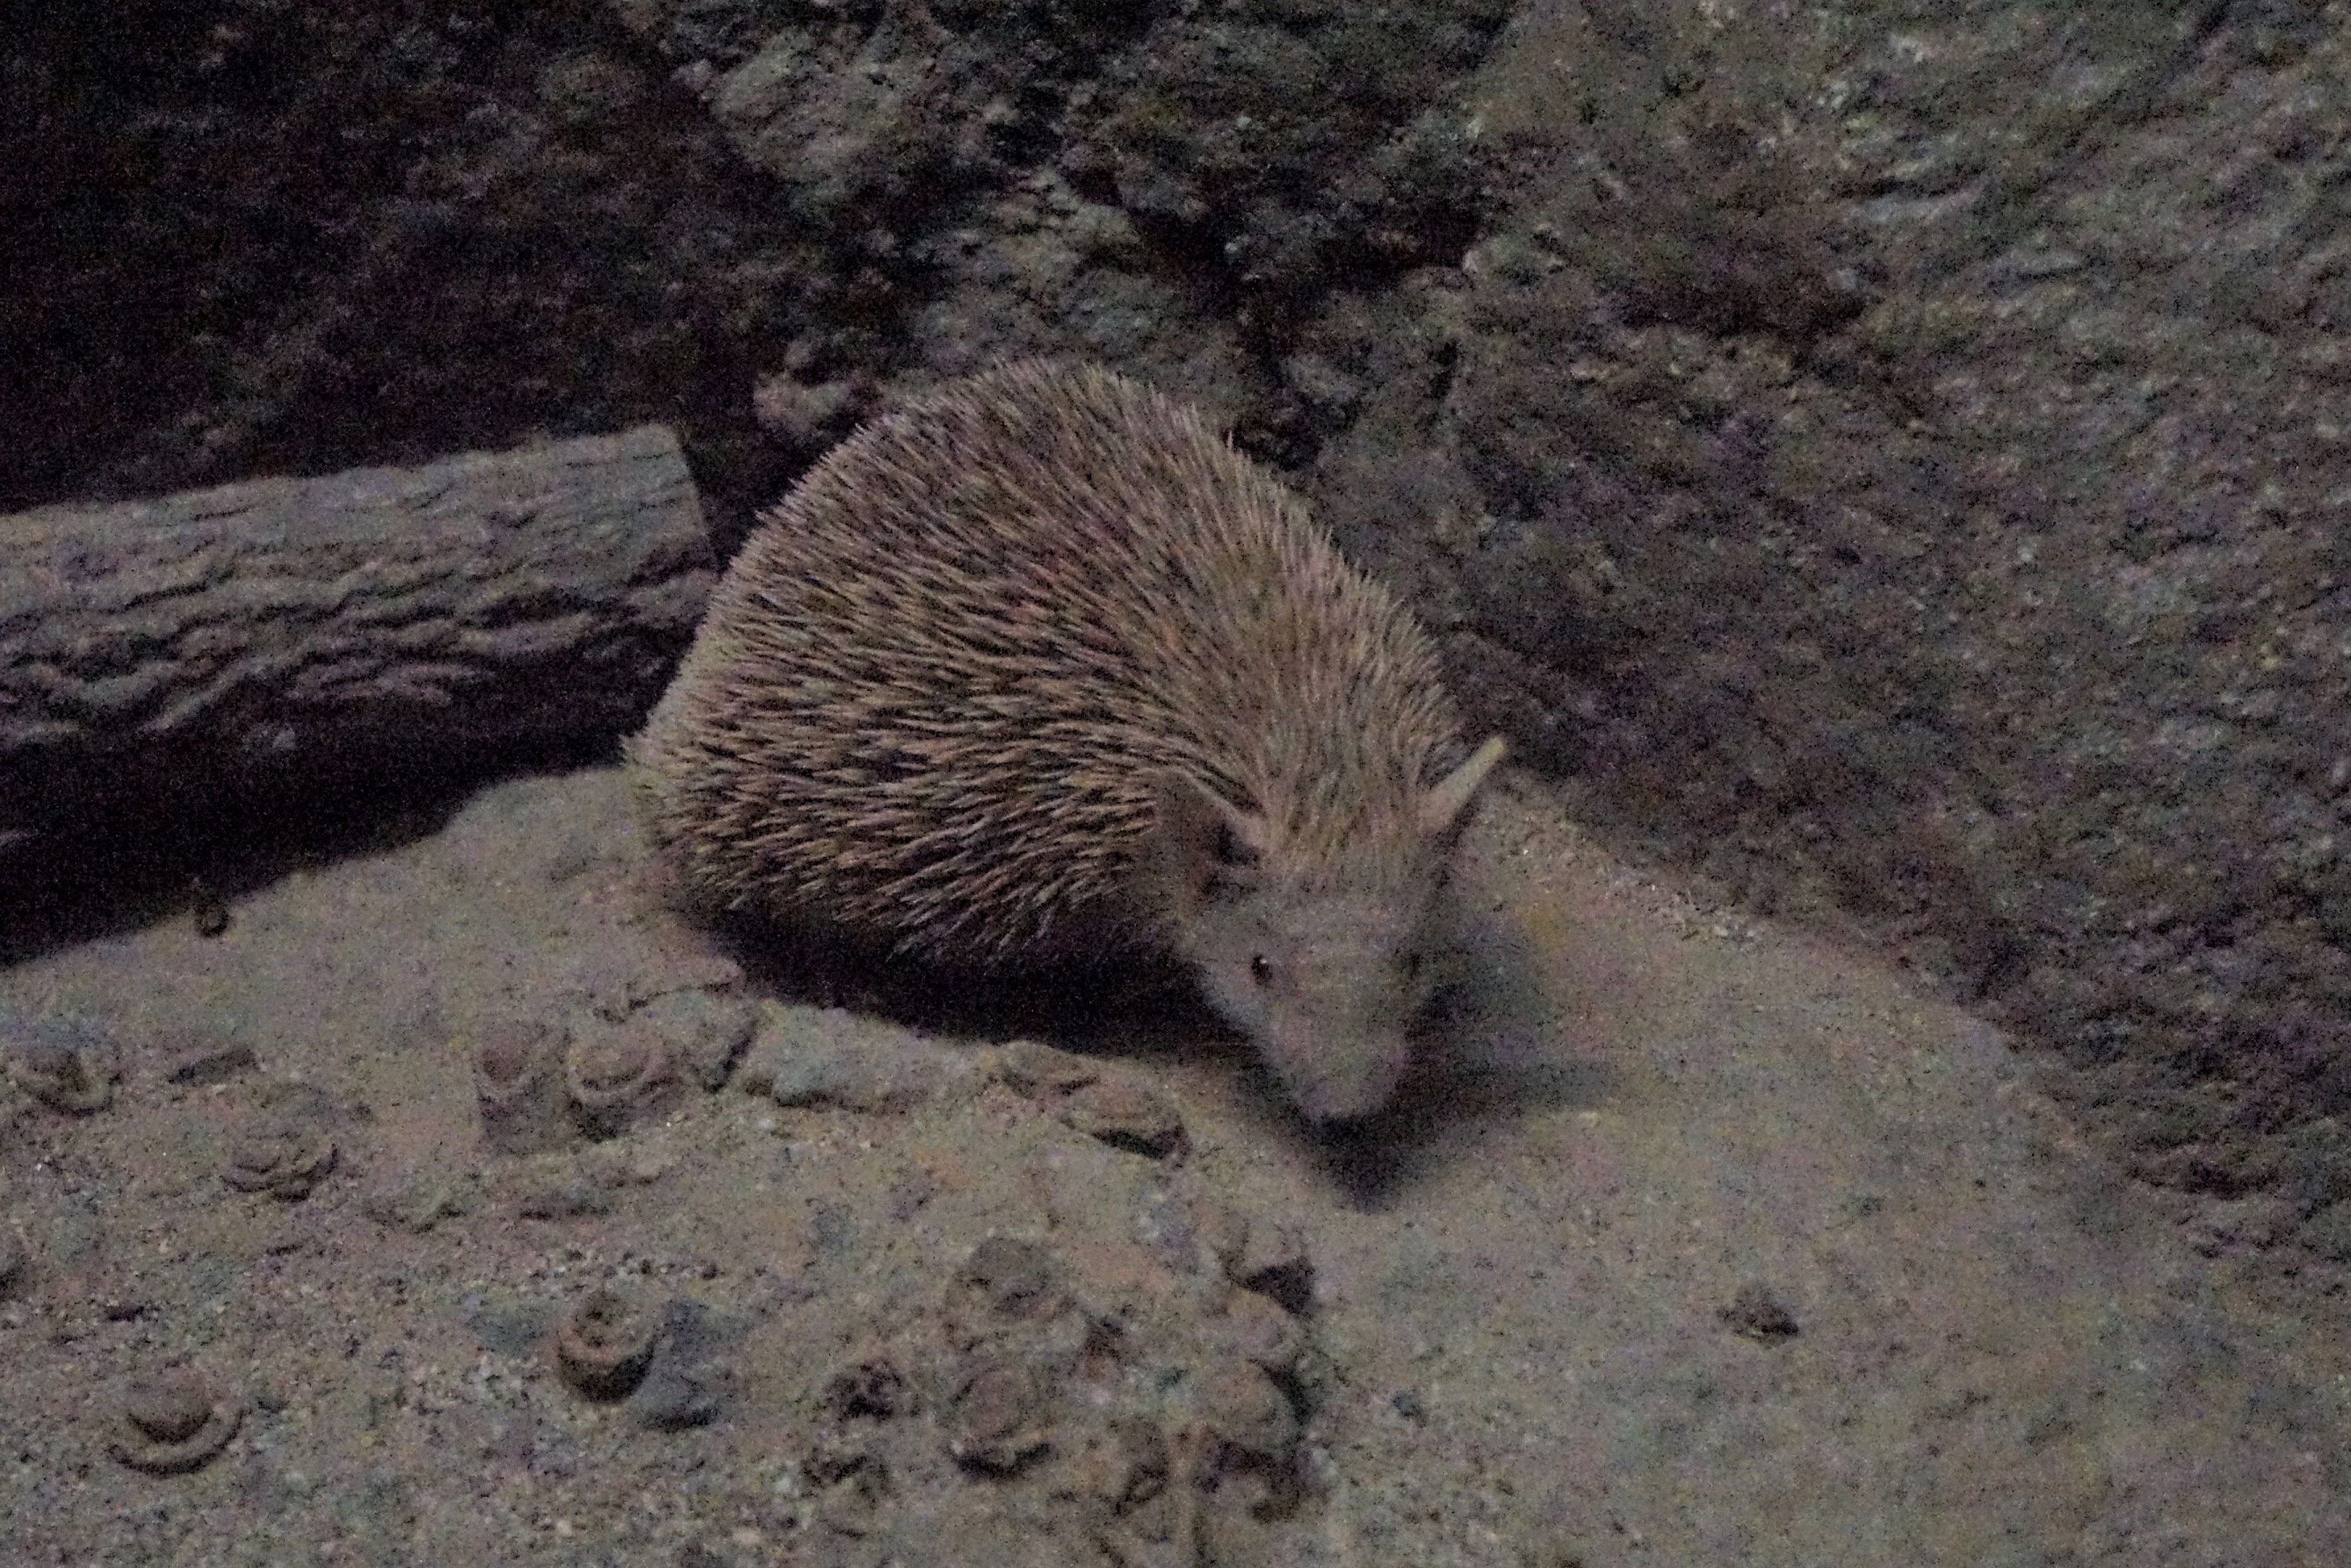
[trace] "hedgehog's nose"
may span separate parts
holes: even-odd
[[[1311,1071],[1293,1077],[1291,1085],[1294,1100],[1304,1115],[1317,1124],[1344,1123],[1368,1116],[1384,1108],[1392,1098],[1409,1061],[1409,1049],[1401,1036],[1362,1043],[1361,1048],[1319,1061]]]

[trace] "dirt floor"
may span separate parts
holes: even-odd
[[[0,1557],[12,1563],[1347,1564],[2339,1563],[2351,1553],[2351,1352],[2336,1322],[2283,1313],[2231,1271],[2241,1213],[2161,1211],[2073,1144],[1999,1035],[1875,966],[1729,914],[1607,859],[1522,779],[1497,792],[1477,830],[1464,978],[1405,1111],[1337,1145],[1284,1116],[1230,1044],[1170,1041],[1132,1009],[1046,1044],[946,1039],[791,1001],[662,907],[643,873],[619,777],[597,769],[496,786],[403,848],[299,869],[220,909],[51,953],[0,975],[11,1083],[0,1106],[0,1240],[20,1240],[0,1313],[9,1396],[0,1437]]]

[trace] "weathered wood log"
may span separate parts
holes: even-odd
[[[700,615],[716,574],[698,497],[674,434],[648,426],[622,434],[454,458],[414,469],[363,469],[309,479],[265,479],[132,504],[52,507],[0,519],[0,849],[97,807],[190,800],[308,777],[460,768],[619,735],[652,705]]]

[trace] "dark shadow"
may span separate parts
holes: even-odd
[[[559,772],[614,759],[610,742],[539,748],[514,755],[488,770],[476,759],[419,759],[397,766],[346,767],[300,777],[249,777],[235,792],[201,792],[166,788],[98,801],[53,819],[13,843],[0,840],[0,964],[18,962],[72,945],[121,934],[172,918],[234,920],[234,902],[295,871],[392,850],[433,835],[476,790],[510,779]]]
[[[1474,1158],[1485,1129],[1534,1112],[1602,1104],[1614,1096],[1615,1073],[1603,1064],[1565,1055],[1568,1034],[1556,1008],[1539,984],[1529,946],[1518,931],[1486,915],[1465,915],[1456,951],[1454,980],[1437,996],[1416,1035],[1416,1066],[1388,1108],[1374,1115],[1315,1132],[1326,1167],[1352,1203],[1369,1211],[1394,1207],[1411,1185],[1457,1159]]]
[[[926,1033],[988,1041],[1029,1038],[1082,1054],[1140,1061],[1246,1053],[1246,1044],[1200,999],[1186,971],[1172,960],[1146,955],[1007,973],[933,964],[881,952],[829,928],[736,911],[716,915],[683,911],[712,931],[756,985],[783,1000],[866,1012]]]
[[[1466,922],[1451,984],[1436,998],[1417,1034],[1416,1065],[1387,1110],[1348,1124],[1316,1124],[1299,1113],[1240,1035],[1207,1007],[1180,963],[1153,956],[1013,975],[944,967],[881,954],[827,928],[740,913],[695,915],[712,932],[758,988],[784,1000],[867,1013],[928,1033],[986,1042],[1032,1038],[1071,1051],[1141,1067],[1175,1060],[1223,1065],[1252,1084],[1245,1102],[1261,1108],[1256,1123],[1270,1137],[1291,1137],[1318,1150],[1331,1177],[1356,1205],[1372,1210],[1394,1206],[1408,1185],[1456,1158],[1474,1157],[1480,1130],[1533,1111],[1603,1103],[1614,1096],[1614,1074],[1602,1065],[1563,1058],[1557,1010],[1537,985],[1527,944],[1514,932],[1481,918]]]

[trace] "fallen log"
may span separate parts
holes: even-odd
[[[518,756],[607,741],[633,725],[654,700],[700,615],[716,574],[697,495],[674,434],[653,428],[455,458],[412,469],[370,468],[312,478],[257,480],[141,502],[53,507],[0,518],[0,851],[96,810],[195,801],[319,777],[396,779],[403,770],[492,768]]]

